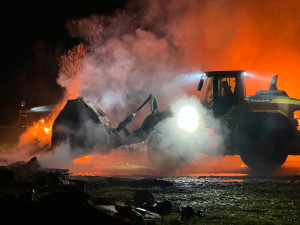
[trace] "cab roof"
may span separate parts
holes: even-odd
[[[209,71],[205,72],[205,75],[209,77],[236,77],[241,75],[245,72],[247,71],[244,70],[234,70],[230,71]]]

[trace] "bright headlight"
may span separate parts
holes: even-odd
[[[178,126],[182,129],[188,132],[192,132],[196,130],[198,128],[199,124],[199,116],[197,111],[194,107],[190,106],[185,106],[181,108],[178,114],[177,119]]]

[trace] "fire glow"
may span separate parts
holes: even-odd
[[[47,123],[45,118],[43,118],[39,120],[34,127],[33,135],[36,137],[38,133],[44,133],[45,135],[50,135],[50,136],[48,136],[48,140],[52,139],[51,138],[51,135],[52,126],[53,122],[52,121]]]
[[[86,174],[93,175],[107,175],[105,176],[114,175],[126,175],[141,174],[145,175],[146,174],[150,174],[154,175],[155,171],[152,169],[150,164],[144,151],[141,151],[133,153],[125,152],[127,151],[118,150],[106,155],[89,155],[74,159],[70,165],[71,172],[75,175],[82,175]]]
[[[167,34],[168,39],[174,39],[174,46],[184,53],[180,57],[180,61],[188,60],[189,66],[200,68],[204,70],[245,69],[255,73],[260,80],[254,79],[247,79],[247,94],[253,94],[256,90],[268,88],[271,75],[279,73],[280,89],[284,89],[292,96],[300,96],[297,84],[299,80],[299,63],[298,26],[294,21],[299,21],[299,15],[297,11],[300,1],[289,1],[293,4],[284,3],[285,7],[280,7],[277,1],[242,1],[233,3],[229,0],[225,0],[222,4],[218,1],[206,1],[203,8],[203,3],[195,1],[190,2],[183,15],[178,15],[171,11],[165,10],[171,24],[164,24],[168,30],[173,30],[173,34]],[[108,155],[88,155],[73,160],[70,169],[76,174],[124,174],[137,173],[154,174],[145,152],[134,154],[121,152]],[[229,171],[238,171],[243,174],[248,168],[243,163],[238,156],[214,158],[204,156],[200,159],[196,159],[189,165],[175,172],[174,175],[181,175],[198,176],[202,174],[214,174],[218,172],[227,172],[221,174],[233,174]],[[67,90],[66,98],[76,98],[81,78],[80,74],[82,59],[86,53],[83,45],[79,45],[62,58],[60,76],[58,83]],[[127,45],[126,48],[112,49],[117,53],[115,58],[125,52],[126,61],[119,61],[100,67],[96,64],[88,65],[99,70],[104,70],[104,74],[110,70],[120,72],[116,74],[117,80],[126,80],[121,72],[132,69],[127,65],[133,62],[128,59],[125,49],[132,45]],[[45,118],[33,125],[29,130],[29,138],[36,139],[41,136],[50,142],[51,136],[51,125],[55,117],[49,119]],[[129,55],[136,59],[140,59],[144,56],[137,50],[145,48],[148,56],[147,42],[154,50],[156,42],[152,42],[147,39],[156,40],[155,36],[139,29],[135,32],[134,36],[142,35],[144,42],[133,41],[137,46],[132,44],[136,55]],[[299,172],[300,156],[289,156],[282,169],[294,168]],[[99,84],[107,84],[100,79],[92,71],[91,84],[86,86],[88,91],[93,88],[103,90]],[[123,47],[117,40],[136,40],[127,34],[126,38],[120,37],[116,38],[112,37],[108,45]],[[158,54],[165,57],[160,58],[167,65],[173,62],[166,50],[166,54]],[[186,1],[175,1],[169,7],[177,8]],[[169,48],[162,38],[158,41],[165,49]],[[96,39],[101,39],[100,28],[98,33],[91,30],[92,34],[97,34]],[[98,48],[97,52],[111,53]],[[150,61],[149,66],[153,68],[155,62]],[[159,13],[160,7],[149,9],[149,11],[156,9]],[[143,74],[139,74],[140,80],[144,80]],[[107,57],[101,57],[94,55],[102,60]],[[84,36],[90,34],[81,32]],[[120,69],[114,65],[121,65]],[[212,128],[210,133],[214,134]],[[232,13],[228,13],[229,8]],[[87,18],[84,22],[89,22]],[[106,66],[111,68],[106,70]],[[97,79],[102,81],[97,83]]]
[[[60,58],[60,76],[58,82],[61,86],[66,88],[66,92],[63,100],[58,103],[54,108],[52,112],[48,115],[43,117],[26,129],[26,130],[21,136],[18,145],[19,147],[23,147],[30,146],[34,152],[42,152],[46,146],[49,151],[51,143],[52,126],[55,119],[64,106],[67,100],[71,98],[76,98],[77,96],[80,81],[81,61],[85,53],[85,49],[83,44],[79,44],[79,45],[70,50],[64,55]]]
[[[54,119],[51,115],[47,115],[49,116],[43,117],[36,122],[35,122],[29,127],[26,130],[20,137],[19,143],[19,147],[23,147],[30,146],[31,150],[35,151],[38,150],[39,152],[39,149],[44,150],[45,147],[50,147],[50,144],[52,132],[52,126]]]
[[[51,139],[51,135],[52,127],[53,122],[51,121],[47,121],[47,118],[41,118],[37,123],[32,126],[33,130],[32,132],[33,136],[33,138],[35,138],[39,140],[43,140],[45,142],[49,143]]]
[[[87,163],[91,160],[93,156],[91,155],[87,155],[82,157],[74,159],[73,160],[74,163],[83,164]]]
[[[115,151],[110,155],[89,155],[75,159],[73,161],[70,167],[71,171],[74,175],[103,175],[107,176],[114,175],[169,175],[171,174],[164,174],[160,171],[156,171],[148,160],[146,152],[142,151],[132,154],[125,152],[119,152]],[[172,173],[173,176],[191,176],[196,177],[205,176],[218,177],[222,176],[227,177],[247,176],[251,171],[241,160],[239,156],[233,156],[213,157],[201,154],[199,154],[190,164]],[[300,175],[300,168],[299,164],[300,160],[300,156],[288,156],[288,158],[282,169],[278,173],[278,175],[284,175],[295,174]]]

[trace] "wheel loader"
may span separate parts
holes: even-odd
[[[252,96],[245,96],[245,78],[249,76],[246,71],[214,71],[205,73],[206,80],[204,76],[199,82],[198,91],[203,89],[202,102],[206,107],[211,108],[216,118],[226,122],[231,130],[231,134],[227,141],[229,147],[225,154],[232,155],[239,154],[244,163],[249,167],[257,171],[271,171],[281,166],[286,160],[287,156],[291,154],[295,155],[300,153],[299,136],[299,118],[297,118],[300,107],[300,100],[289,97],[285,91],[277,89],[277,83],[278,75],[274,76],[270,85],[269,90],[262,90],[256,91],[256,94]],[[230,94],[226,96],[226,89],[223,84],[230,86]]]
[[[285,162],[288,155],[300,155],[300,137],[299,124],[300,118],[296,117],[300,114],[300,100],[289,97],[286,92],[277,89],[277,80],[278,76],[274,76],[268,90],[258,90],[254,96],[245,96],[245,79],[248,75],[247,71],[237,70],[235,71],[212,71],[206,72],[202,75],[198,86],[199,96],[199,102],[212,114],[214,119],[219,121],[222,127],[226,128],[226,135],[219,129],[214,129],[213,124],[206,123],[207,128],[215,131],[217,135],[224,136],[224,143],[222,155],[239,155],[245,164],[252,169],[258,171],[272,171],[279,167]],[[192,161],[192,156],[184,152],[174,155],[166,153],[166,151],[172,152],[174,147],[180,148],[184,150],[192,139],[201,138],[191,134],[182,133],[175,139],[180,140],[176,145],[167,135],[162,136],[158,126],[169,118],[177,116],[171,110],[159,111],[155,95],[151,94],[147,100],[130,115],[116,127],[112,125],[107,116],[98,106],[81,97],[68,101],[53,123],[51,144],[53,148],[69,142],[72,157],[77,157],[96,152],[107,153],[112,149],[136,143],[146,142],[148,155],[153,164],[164,167],[170,165],[169,169],[173,169]],[[129,133],[126,127],[142,107],[150,101],[151,107],[151,114],[147,116],[139,129]],[[214,155],[209,148],[202,153]],[[190,135],[190,139],[184,141],[182,137]]]
[[[246,96],[245,85],[245,78],[250,76],[246,71],[239,70],[237,71],[213,71],[205,72],[201,77],[198,88],[200,100],[201,104],[213,115],[215,119],[220,121],[221,126],[227,129],[214,129],[213,124],[207,124],[207,127],[214,130],[213,135],[220,135],[224,137],[224,143],[222,155],[240,155],[241,159],[247,166],[256,171],[267,172],[272,171],[281,166],[286,160],[288,155],[300,155],[300,136],[299,125],[300,121],[298,117],[300,108],[300,100],[289,97],[285,91],[277,90],[277,83],[278,75],[274,76],[268,90],[258,90],[254,96]],[[152,151],[150,156],[164,151],[159,147],[163,141],[159,136],[154,133],[150,138],[148,145],[148,151]],[[179,162],[183,160],[189,161],[187,155],[183,154],[174,160]],[[213,155],[209,149],[202,153]]]

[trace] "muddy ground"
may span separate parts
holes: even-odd
[[[300,176],[298,167],[284,167],[275,173],[267,175],[258,175],[236,163],[237,170],[226,171],[222,170],[214,173],[200,173],[194,165],[189,165],[189,173],[191,169],[195,172],[193,176],[179,175],[174,176],[141,175],[129,175],[127,167],[121,166],[127,175],[117,175],[121,167],[114,167],[115,175],[97,176],[75,174],[63,169],[52,169],[40,167],[39,160],[35,157],[26,162],[22,161],[0,167],[0,224],[42,224],[68,224],[98,224],[99,220],[103,224],[158,224],[251,224],[300,224]],[[127,165],[134,168],[131,172],[146,171],[135,166]],[[137,203],[136,197],[138,192],[143,194],[137,199],[143,203]],[[230,162],[229,157],[225,160]]]
[[[134,194],[138,190],[148,190],[155,198],[155,202],[161,202],[167,199],[172,203],[172,213],[168,215],[156,220],[157,224],[300,224],[300,176],[259,176],[249,174],[242,176],[211,176],[189,177],[144,177],[140,176],[127,178],[123,177],[92,177],[86,176],[74,177],[74,179],[82,180],[87,182],[85,190],[93,196],[98,196],[115,201],[120,201],[130,203]],[[182,217],[180,213],[181,209],[188,206],[192,207],[196,215],[188,219]],[[150,180],[155,179],[172,182],[172,185],[161,184]]]
[[[40,168],[33,171],[27,171],[28,162],[19,164],[12,168],[14,174],[9,172],[3,166],[0,179],[0,224],[18,224],[27,222],[31,224],[77,224],[98,224],[96,220],[106,218],[110,222],[100,224],[142,224],[135,220],[125,223],[122,216],[122,222],[110,223],[114,216],[109,217],[100,210],[98,205],[113,204],[123,210],[129,210],[118,204],[135,207],[132,201],[136,191],[147,190],[154,196],[154,206],[166,200],[172,203],[171,212],[149,220],[146,224],[178,225],[183,224],[290,224],[300,224],[300,189],[299,156],[290,156],[282,168],[272,175],[257,175],[246,168],[238,156],[218,158],[202,158],[200,162],[196,160],[171,176],[159,176],[153,172],[146,159],[145,153],[137,154],[126,153],[122,152],[103,156],[86,156],[84,162],[73,161],[69,166],[70,174],[61,176],[61,171],[44,170]],[[182,211],[187,207],[191,207],[188,216],[183,216]],[[124,218],[133,211],[123,212]],[[60,219],[62,215],[66,215],[64,220]],[[78,210],[74,215],[73,209]],[[78,215],[79,220],[73,216]],[[74,191],[74,187],[80,191]]]

